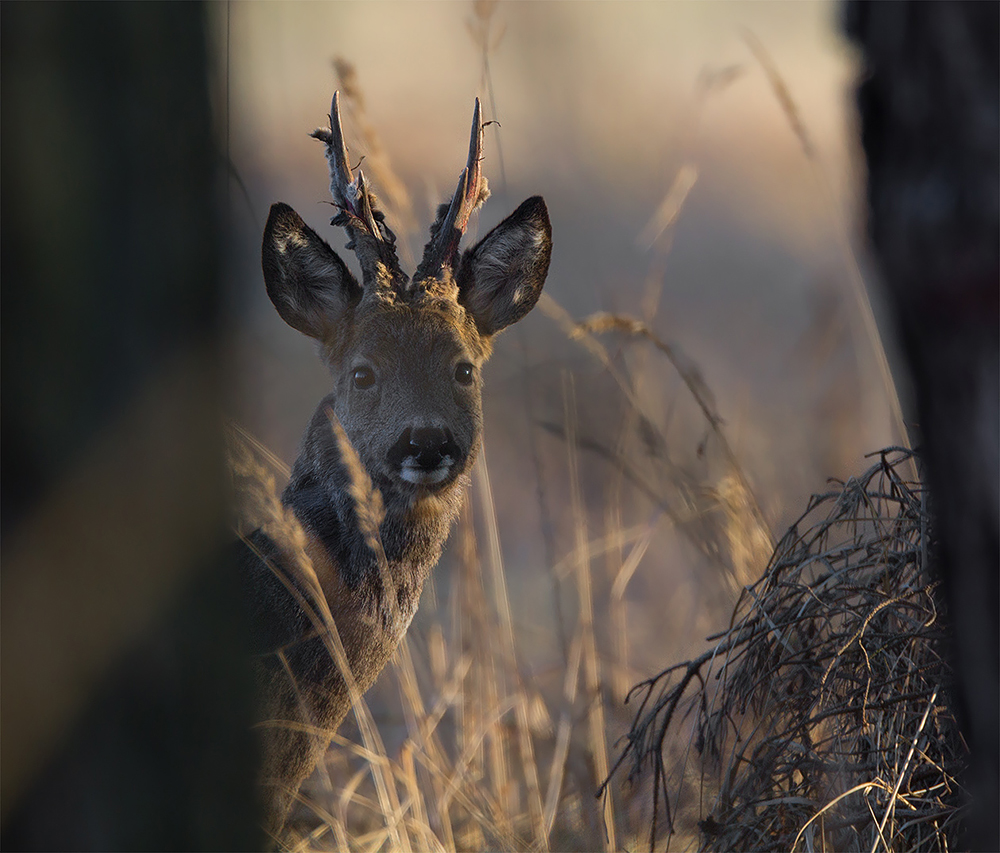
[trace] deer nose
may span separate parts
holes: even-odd
[[[409,479],[404,472],[418,471],[431,472],[449,468],[459,460],[461,452],[450,430],[438,427],[416,427],[404,429],[388,453],[389,464],[403,471],[404,479]]]
[[[417,463],[422,467],[432,468],[438,466],[447,452],[450,439],[447,431],[443,429],[434,427],[422,427],[410,430],[408,442],[409,448],[409,455],[414,456]]]

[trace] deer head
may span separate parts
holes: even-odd
[[[468,470],[479,443],[482,428],[481,369],[490,352],[493,336],[528,313],[541,293],[551,257],[551,228],[543,198],[531,197],[478,243],[460,255],[459,246],[470,216],[490,194],[482,170],[483,130],[480,102],[476,100],[468,159],[450,203],[441,206],[422,260],[411,280],[400,268],[393,237],[360,169],[353,175],[343,134],[337,93],[333,98],[329,129],[317,129],[312,135],[325,144],[333,201],[339,211],[330,224],[345,227],[362,272],[360,284],[339,256],[287,204],[273,204],[263,236],[262,261],[267,292],[281,317],[292,327],[317,341],[334,378],[333,392],[327,399],[377,488],[413,499],[445,489]]]

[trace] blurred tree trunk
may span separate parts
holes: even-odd
[[[931,2],[877,3],[851,2],[847,11],[847,30],[863,47],[864,77],[857,93],[863,145],[868,165],[869,228],[914,383],[915,405],[940,547],[935,556],[945,584],[955,639],[953,660],[958,678],[959,712],[972,759],[967,781],[974,800],[969,839],[975,849],[999,850],[1000,755],[1000,631],[1000,533],[1000,402],[1000,119],[1000,16],[996,2]]]
[[[212,146],[203,5],[197,4],[7,4],[0,6],[2,145],[2,528],[2,840],[4,849],[250,849],[263,843],[256,828],[254,741],[237,586],[223,559],[225,524],[218,351],[220,231],[214,189],[217,156]]]

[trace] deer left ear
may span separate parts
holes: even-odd
[[[487,234],[478,244],[464,253],[458,272],[459,301],[473,317],[482,335],[490,336],[519,320],[533,308],[539,298],[548,270],[552,250],[551,227],[545,203],[539,195],[522,202],[518,209]]]
[[[342,321],[350,308],[361,299],[362,289],[339,256],[287,204],[277,203],[272,205],[262,241],[262,265],[267,293],[279,314],[291,327],[322,342]]]

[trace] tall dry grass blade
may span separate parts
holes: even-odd
[[[667,230],[677,222],[683,205],[698,179],[698,168],[692,163],[685,163],[679,170],[669,190],[637,239],[637,245],[645,250],[650,250]]]
[[[582,656],[588,705],[589,741],[598,781],[607,778],[609,766],[605,736],[605,725],[603,695],[601,689],[600,662],[597,652],[595,635],[590,563],[586,556],[588,540],[587,524],[580,481],[575,437],[576,423],[576,407],[574,386],[571,375],[564,374],[563,387],[571,502],[575,536],[575,549],[578,556],[576,575],[580,612],[580,628],[582,640]],[[610,789],[606,788],[602,803],[602,814],[605,830],[604,845],[605,851],[615,851],[617,847],[613,799]]]
[[[323,822],[310,833],[302,838],[295,846],[289,849],[289,853],[305,853],[311,849],[314,849],[316,844],[329,833],[339,837],[331,825],[340,823],[332,816],[327,813],[322,815]],[[345,846],[339,849],[348,849],[346,845],[346,834],[342,832],[344,827],[340,826],[339,830],[345,841]],[[308,803],[309,807],[315,810],[323,811],[315,803]]]
[[[665,342],[644,323],[624,316],[598,312],[577,324],[578,333],[592,333],[613,331],[646,340],[665,356],[681,378],[701,410],[709,427],[716,438],[730,470],[739,484],[758,533],[766,538],[769,549],[773,550],[774,540],[767,525],[759,502],[722,428],[723,421],[716,408],[714,397],[697,367],[673,344]]]
[[[513,788],[509,766],[507,733],[505,728],[491,723],[485,731],[488,767],[494,801],[500,807],[494,810],[494,815],[498,821],[501,834],[513,837],[514,831],[510,816],[515,810],[512,802]],[[499,686],[502,682],[495,660],[492,655],[488,657],[489,665],[484,668],[484,685],[483,722],[490,719],[498,709],[511,710],[516,703],[516,697],[506,701],[502,700]]]
[[[412,804],[410,811],[413,817],[412,824],[417,830],[419,836],[418,843],[418,850],[430,850],[432,846],[433,834],[429,830],[426,809],[422,792],[417,777],[415,764],[413,758],[413,746],[405,742],[401,748],[399,761],[400,773]]]
[[[574,318],[553,298],[543,291],[537,303],[537,307],[560,326],[569,339],[578,342],[593,356],[597,359],[613,378],[628,402],[638,410],[642,409],[640,402],[628,380],[617,367],[604,346],[586,329],[582,329]]]
[[[499,533],[484,446],[476,463],[475,474],[489,541],[488,562],[493,579],[496,604],[499,612],[502,644],[507,663],[509,676],[513,681],[518,701],[515,709],[521,766],[524,773],[528,791],[529,814],[537,844],[543,847],[547,842],[542,816],[542,807],[540,789],[529,720],[528,695],[523,685],[517,660],[513,624],[499,539]]]
[[[527,349],[523,330],[518,326],[517,333],[520,345],[522,363],[521,370],[521,390],[527,426],[527,439],[528,453],[534,475],[535,497],[538,505],[539,525],[544,548],[545,564],[550,569],[549,576],[551,583],[552,607],[555,619],[557,634],[564,663],[568,663],[568,646],[569,642],[562,600],[562,592],[559,575],[552,570],[556,563],[556,550],[553,535],[554,526],[547,494],[545,476],[540,455],[536,430],[537,418],[529,375]]]
[[[569,650],[569,659],[565,674],[563,691],[564,707],[560,716],[545,803],[544,816],[545,838],[549,838],[557,813],[572,732],[573,712],[576,698],[583,643],[582,626],[578,626]]]
[[[478,731],[471,732],[468,744],[449,771],[428,761],[426,766],[433,772],[441,774],[447,783],[442,798],[442,803],[449,804],[454,799],[462,804],[470,814],[485,828],[505,841],[510,842],[517,838],[510,820],[510,812],[503,809],[504,794],[502,790],[489,804],[496,820],[491,821],[475,804],[467,792],[463,790],[463,783],[468,784],[469,788],[481,797],[485,794],[470,774],[470,768],[481,744],[496,732],[503,717],[515,708],[517,697],[511,697],[493,707],[484,717]],[[511,848],[516,845],[508,844]]]
[[[332,409],[327,408],[326,412],[343,463],[350,476],[349,492],[354,500],[358,524],[369,546],[376,555],[384,590],[394,590],[381,540],[379,529],[384,513],[380,494],[373,487],[370,479],[346,433]],[[330,629],[325,639],[343,675],[351,697],[352,707],[366,747],[382,756],[386,755],[385,747],[363,700],[347,661],[346,652],[325,600],[325,596],[321,596]],[[380,801],[383,805],[389,834],[393,845],[402,850],[410,850],[411,846],[402,818],[403,814],[395,786],[380,763],[372,764],[373,778]],[[398,596],[389,594],[382,597],[390,608],[392,624],[400,624]]]
[[[650,523],[642,523],[623,530],[619,529],[608,535],[595,540],[588,541],[585,553],[588,560],[592,561],[643,539],[649,531]],[[570,575],[576,570],[577,554],[573,551],[553,566],[553,570],[561,579]],[[658,514],[654,523],[658,523],[662,518],[662,514]]]
[[[915,733],[902,767],[898,773],[883,816],[878,826],[880,839],[890,815],[895,810],[899,796],[899,791],[908,770],[918,743],[926,725],[930,712],[934,708],[938,693],[938,689],[936,686],[926,705],[923,715]],[[877,846],[877,841],[872,844],[870,853],[875,853]]]
[[[627,558],[621,562],[619,571],[614,579],[611,590],[611,600],[623,598],[627,585],[647,551],[653,535],[656,531],[658,525],[654,522],[643,526],[643,533],[634,544]]]
[[[474,666],[464,700],[459,706],[458,746],[462,755],[469,754],[469,764],[483,776],[489,775],[493,781],[503,756],[495,753],[503,747],[484,740],[488,727],[485,722],[491,709],[497,705],[496,677],[493,649],[487,642],[494,630],[486,600],[474,524],[471,494],[462,505],[462,554],[459,573],[461,606],[459,622],[462,632],[460,649],[473,657]]]
[[[605,563],[609,583],[613,584],[615,577],[619,574],[623,559],[623,544],[617,534],[622,530],[622,496],[627,474],[625,466],[615,466],[612,482],[606,494],[604,519],[606,538],[619,541],[607,551]],[[613,695],[624,696],[629,689],[628,676],[628,659],[629,655],[627,601],[622,597],[610,602],[610,632],[614,653],[611,663],[611,678]],[[617,458],[627,459],[628,450],[634,435],[643,430],[646,421],[643,412],[632,406],[628,406],[623,414],[614,453]],[[642,398],[642,382],[647,372],[648,362],[645,351],[639,351],[637,361],[630,371],[637,398]],[[642,308],[650,318],[655,314],[662,288],[649,278]]]
[[[473,645],[475,634],[469,625],[468,602],[471,595],[470,589],[477,571],[476,544],[468,493],[461,509],[459,528],[459,570],[456,574],[455,582],[459,588],[452,594],[453,606],[452,620],[454,649],[458,649],[462,656],[478,663]],[[455,704],[456,747],[461,755],[470,747],[472,731],[478,723],[475,709],[481,704],[475,700],[480,696],[478,678],[471,677],[463,692],[462,701]],[[439,812],[444,828],[450,839],[450,848],[455,849],[454,831],[447,805],[439,795]],[[481,767],[483,762],[481,754],[475,764]]]
[[[637,240],[639,245],[649,251],[651,256],[646,276],[642,301],[642,316],[647,325],[652,325],[658,309],[666,272],[666,259],[672,247],[672,232],[685,202],[694,186],[698,176],[698,169],[692,162],[685,162],[678,171],[670,188]],[[614,696],[624,696],[629,688],[628,604],[624,596],[617,596],[610,601],[610,633],[614,651],[611,668],[611,680]],[[636,431],[649,433],[648,422],[639,406],[629,405],[624,412],[615,455],[625,459],[628,445]],[[621,497],[626,475],[624,466],[617,466],[605,513],[606,529],[611,530],[621,526]],[[644,348],[635,353],[630,372],[636,399],[643,399],[642,387],[649,370],[649,360]],[[611,553],[607,562],[609,582],[613,584],[622,567],[622,553],[619,547],[617,554]],[[698,100],[699,107],[708,89],[703,89]]]
[[[405,636],[397,648],[393,662],[393,667],[400,689],[402,702],[409,738],[402,746],[400,760],[400,773],[414,806],[412,810],[416,825],[422,827],[421,832],[426,836],[429,832],[423,788],[417,782],[412,751],[416,748],[440,762],[444,753],[432,728],[427,725],[428,715],[424,705],[410,651],[408,640]],[[441,791],[432,779],[429,793],[439,796]],[[421,847],[427,848],[426,837]]]
[[[229,421],[227,425],[229,437],[226,448],[231,451],[242,443],[246,449],[254,451],[260,456],[275,470],[284,478],[290,477],[291,470],[288,465],[244,427],[235,421]],[[232,459],[228,467],[233,470]]]
[[[471,658],[464,654],[457,663],[449,683],[443,684],[436,707],[428,713],[421,696],[408,642],[404,639],[397,651],[395,669],[401,687],[410,735],[409,747],[419,749],[419,754],[437,766],[446,766],[448,761],[446,752],[437,734],[437,727],[448,706],[452,705],[461,692],[463,683],[471,664]],[[454,836],[451,818],[444,800],[444,784],[441,778],[431,774],[429,792],[433,795],[437,807],[434,815],[438,829],[445,835],[445,846],[449,849],[454,849]],[[426,788],[420,788],[421,796],[425,793]]]
[[[514,811],[506,807],[512,791],[509,767],[507,737],[504,728],[492,723],[498,709],[507,706],[511,700],[502,700],[500,686],[503,682],[503,673],[498,666],[497,657],[500,644],[491,642],[499,630],[487,601],[483,581],[483,574],[473,530],[471,496],[464,508],[464,522],[468,532],[464,541],[462,571],[463,615],[468,624],[466,635],[469,645],[462,647],[472,652],[475,661],[472,700],[464,703],[462,738],[464,773],[474,766],[479,774],[488,778],[495,804],[503,804],[499,807],[490,807],[496,823],[495,830],[500,837],[513,838],[515,834],[509,815]],[[477,485],[474,468],[473,489]]]
[[[612,696],[624,698],[630,688],[629,665],[629,656],[628,603],[624,595],[612,596],[609,602],[609,631],[613,654],[610,660],[610,671]],[[613,533],[621,529],[622,524],[619,488],[623,479],[620,475],[616,477],[616,488],[613,493],[613,500],[609,501],[605,513],[605,529]],[[623,562],[623,550],[619,547],[610,551],[607,556],[606,567],[609,583],[613,585],[616,578],[620,575]]]

